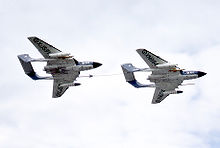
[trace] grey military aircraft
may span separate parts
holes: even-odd
[[[176,87],[177,89],[179,85],[181,85],[184,80],[189,80],[198,78],[203,76],[207,74],[205,72],[197,71],[184,71],[184,69],[180,69],[177,65],[178,64],[172,64],[156,55],[145,49],[137,49],[138,53],[147,64],[150,68],[137,68],[135,67],[130,63],[125,64],[121,65],[126,81],[132,85],[137,88],[146,87],[156,87],[155,92],[153,97],[152,104],[156,104],[161,102],[162,101],[170,94],[177,94],[182,93],[184,92],[180,90],[176,90]],[[154,83],[151,84],[142,84],[137,81],[134,75],[134,72],[140,72],[138,71],[152,72],[152,73],[147,79]]]
[[[74,83],[74,82],[79,75],[80,71],[89,70],[100,66],[103,64],[96,62],[80,62],[78,61],[69,54],[71,53],[65,53],[56,48],[42,40],[36,37],[28,37],[28,38],[31,42],[38,50],[43,56],[45,58],[38,59],[34,59],[32,58],[27,54],[18,55],[18,59],[19,59],[24,71],[28,76],[34,80],[54,80],[52,97],[54,98],[61,97],[67,89],[71,86],[77,86],[81,84],[79,83]],[[47,65],[43,68],[46,73],[53,75],[50,77],[44,77],[37,75],[32,66],[31,62],[47,62]]]

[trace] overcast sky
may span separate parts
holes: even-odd
[[[220,30],[220,0],[184,0],[180,1],[172,0],[83,0],[79,1],[73,0],[50,0],[46,1],[40,0],[36,1],[32,0],[0,0],[0,14],[1,24],[0,31],[1,67],[0,88],[1,92],[0,103],[0,148],[7,148],[88,148],[144,148],[148,147],[157,148],[163,147],[174,148],[216,148],[220,147],[220,119],[219,82]],[[209,74],[197,80],[187,81],[196,84],[192,86],[179,87],[185,93],[178,95],[171,95],[159,104],[153,105],[151,101],[153,97],[154,89],[150,88],[135,89],[126,82],[123,75],[118,75],[107,77],[81,78],[76,80],[83,85],[69,88],[61,98],[52,99],[52,81],[34,81],[25,75],[18,59],[17,55],[26,53],[35,58],[42,57],[35,47],[27,40],[27,36],[36,36],[48,42],[64,52],[70,52],[78,61],[95,61],[103,63],[102,67],[86,72],[82,72],[81,75],[93,74],[97,75],[122,73],[120,64],[131,62],[137,67],[148,67],[136,52],[136,48],[145,48],[174,64],[179,64],[180,68],[203,71]],[[143,83],[149,83],[146,79],[150,73],[137,73],[137,79]],[[45,74],[42,70],[44,65],[34,63],[35,69],[41,74]]]

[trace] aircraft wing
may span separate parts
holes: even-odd
[[[52,97],[54,98],[61,97],[64,93],[69,87],[68,84],[73,84],[73,83],[79,75],[80,73],[78,72],[70,71],[66,74],[60,74],[58,73],[52,74],[53,78],[54,78],[53,91]]]
[[[152,104],[156,104],[159,103],[165,99],[169,94],[164,95],[164,93],[163,95],[164,90],[160,88],[156,88],[155,91],[152,102]]]
[[[49,54],[57,53],[61,52],[60,50],[56,48],[42,40],[36,37],[28,37],[28,38],[31,42],[38,50],[43,56],[44,58],[48,59],[50,58]]]
[[[176,88],[178,88],[179,84],[180,86],[183,81],[181,80],[175,80],[171,82],[163,82],[154,84],[156,85],[156,87],[155,92],[153,97],[152,104],[160,103],[162,101],[170,94],[168,93],[164,93],[167,91],[172,92],[170,91],[175,91]]]
[[[147,63],[150,68],[157,68],[157,65],[162,64],[164,64],[169,63],[167,61],[156,55],[150,52],[145,49],[137,49],[138,54],[142,57],[143,60]]]

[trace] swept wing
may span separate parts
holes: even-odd
[[[44,61],[47,61],[47,66],[51,66],[51,67],[61,65],[65,67],[72,66],[77,64],[77,62],[74,58],[60,59],[52,60],[55,58],[49,55],[61,55],[62,57],[62,51],[58,49],[53,46],[42,40],[37,37],[28,37],[28,38],[31,42],[38,50],[43,56],[46,60]],[[63,71],[65,72],[54,71],[54,73],[51,73],[54,80],[53,88],[53,92],[52,97],[55,98],[62,96],[64,93],[69,87],[70,86],[74,85],[74,83],[73,83],[79,75],[81,73],[77,71]]]
[[[162,64],[164,64],[169,63],[167,61],[156,55],[145,49],[137,49],[138,54],[142,57],[143,60],[147,63],[149,67],[153,69],[153,68],[157,68],[157,65]]]
[[[68,84],[73,84],[73,83],[79,75],[81,73],[77,72],[70,71],[66,74],[57,74],[59,73],[52,74],[53,78],[54,78],[53,91],[52,97],[55,98],[62,96],[67,89],[69,88]]]
[[[49,44],[42,40],[36,37],[28,37],[28,38],[31,42],[38,50],[43,56],[43,57],[47,59],[48,58],[50,58],[49,54],[61,53],[59,52],[62,52],[58,49]]]
[[[164,81],[160,81],[160,79],[163,79],[162,75],[171,75],[174,77],[180,74],[178,69],[179,69],[175,64],[171,64],[167,61],[160,57],[156,55],[145,49],[137,49],[138,54],[139,54],[142,58],[152,70],[152,73],[151,78],[155,78],[156,79],[152,81],[155,82],[156,87],[152,102],[152,104],[160,103],[162,101],[170,94],[176,92],[175,89],[184,81],[180,80],[175,80],[175,79],[171,81],[172,80]],[[157,78],[158,75],[161,78]]]
[[[178,88],[179,84],[180,86],[183,81],[181,80],[175,80],[171,82],[163,82],[155,83],[156,87],[153,98],[152,103],[153,104],[159,103],[164,100],[167,96],[173,92],[175,92],[175,89]]]

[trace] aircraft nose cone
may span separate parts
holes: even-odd
[[[93,67],[96,68],[102,65],[102,64],[97,62],[93,62]]]
[[[201,77],[207,74],[207,73],[199,71],[198,73],[198,77]]]

